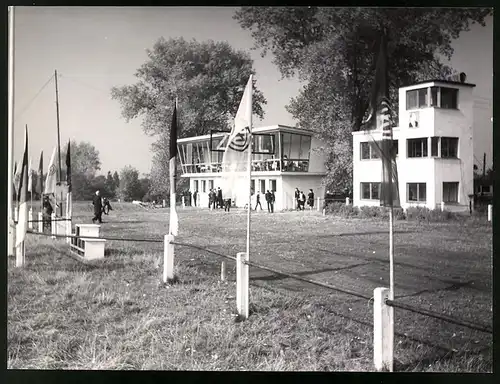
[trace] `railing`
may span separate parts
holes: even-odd
[[[285,160],[281,161],[277,159],[267,159],[263,160],[252,160],[252,172],[270,172],[274,171],[289,172],[308,172],[309,168],[309,160]],[[184,173],[218,173],[222,172],[222,163],[215,163],[184,164],[182,167]]]

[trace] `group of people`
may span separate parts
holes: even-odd
[[[305,210],[305,206],[306,202],[307,201],[307,204],[312,210],[314,206],[314,193],[312,189],[309,189],[309,192],[307,196],[307,200],[306,200],[306,197],[303,191],[300,191],[297,187],[295,190],[295,196],[296,206],[298,210]]]
[[[102,223],[102,215],[103,213],[107,215],[108,215],[110,210],[113,210],[108,199],[106,197],[102,197],[100,196],[100,192],[101,191],[97,190],[94,197],[92,202],[94,209],[94,218],[93,216],[92,221],[94,224],[97,220],[101,225]]]
[[[274,211],[275,196],[274,191],[271,191],[267,190],[265,194],[265,199],[267,203],[268,212],[273,213]],[[262,210],[262,206],[260,200],[261,191],[256,194],[256,200],[255,211],[260,205],[260,210]]]

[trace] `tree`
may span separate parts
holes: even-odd
[[[175,97],[178,97],[178,136],[185,137],[206,134],[213,129],[227,129],[229,115],[235,116],[246,84],[250,74],[255,74],[249,53],[235,50],[226,42],[207,41],[203,42],[159,38],[151,50],[147,50],[148,60],[136,71],[137,83],[113,88],[111,92],[112,98],[120,103],[123,116],[127,122],[138,117],[143,117],[142,126],[144,133],[158,137],[152,148],[154,154],[153,163],[155,170],[152,174],[152,181],[156,189],[160,186],[168,189],[168,177],[164,178],[168,173],[168,156],[169,130]],[[264,116],[263,106],[267,103],[261,91],[256,88],[254,79],[253,112],[259,119]]]
[[[360,129],[368,108],[369,96],[382,29],[386,29],[388,33],[389,76],[391,88],[390,99],[394,106],[397,102],[397,88],[427,78],[441,78],[452,73],[452,69],[442,64],[438,53],[449,59],[453,52],[451,43],[463,31],[468,30],[471,23],[479,23],[484,26],[484,18],[492,13],[492,9],[476,8],[447,9],[441,8],[360,8],[280,7],[242,7],[234,16],[243,28],[251,31],[256,43],[254,48],[263,48],[263,55],[270,51],[283,77],[297,76],[306,84],[297,97],[293,99],[287,109],[299,122],[299,126],[313,131],[327,143],[324,148],[327,154],[328,182],[332,182],[335,189],[342,190],[348,184],[352,184],[352,144],[351,131]],[[393,122],[397,121],[397,108],[394,108]]]
[[[113,184],[115,193],[115,197],[116,197],[117,191],[120,185],[120,181],[118,172],[116,170],[113,174]]]
[[[108,193],[109,198],[114,198],[116,194],[116,189],[113,177],[111,171],[108,171],[106,178],[105,184],[105,188]]]
[[[118,194],[120,198],[125,201],[130,201],[135,200],[142,199],[141,190],[141,186],[139,180],[139,173],[136,169],[129,165],[123,168],[120,172],[120,186],[118,190]]]

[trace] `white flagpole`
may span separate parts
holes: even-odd
[[[250,75],[249,83],[250,85],[249,100],[246,107],[250,110],[247,110],[247,115],[249,119],[249,138],[248,161],[247,165],[248,167],[248,183],[249,181],[248,190],[248,198],[247,221],[247,242],[246,246],[247,260],[249,260],[250,254],[250,228],[251,206],[251,171],[252,149],[252,144],[253,140],[252,131],[252,117],[253,95],[253,75]]]
[[[389,243],[390,269],[390,291],[389,296],[390,300],[394,300],[394,261],[393,238],[393,205],[392,203],[390,207],[389,220],[389,237],[390,245]],[[392,196],[392,191],[391,193],[391,198]],[[392,184],[391,182],[391,186],[392,188]]]
[[[13,203],[12,199],[13,195],[13,145],[14,119],[14,60],[15,56],[14,43],[14,6],[9,6],[9,20],[8,24],[9,28],[8,45],[8,125],[8,201],[8,243],[8,256],[13,256],[15,253],[15,244],[14,235],[15,227],[12,222],[13,210]]]

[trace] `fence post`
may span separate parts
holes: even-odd
[[[66,223],[66,235],[68,235],[68,236],[72,234],[72,222],[70,217],[68,215]],[[71,238],[69,237],[66,238],[66,243],[70,244],[71,242]]]
[[[31,207],[28,212],[28,228],[32,230],[33,228],[33,212]]]
[[[51,216],[51,234],[52,234],[51,238],[53,239],[57,238],[53,235],[57,234],[56,227],[56,217],[55,213],[52,213]]]
[[[322,213],[323,216],[327,215],[326,214],[326,210],[327,209],[323,208]]]
[[[162,201],[162,207],[165,208],[166,206],[166,202],[164,198]]]
[[[226,269],[226,262],[224,261],[222,261],[221,266],[221,281],[226,281],[227,274]]]
[[[249,266],[243,262],[248,261],[248,254],[244,252],[239,252],[241,253],[237,253],[236,262],[236,289],[237,311],[242,319],[247,319],[249,315]]]
[[[318,212],[319,212],[321,208],[320,207],[320,197],[318,197],[317,200],[317,208]]]
[[[174,278],[174,244],[171,243],[174,241],[174,236],[170,234],[166,234],[164,238],[164,261],[163,278],[163,282],[166,283],[171,282]]]
[[[386,305],[385,300],[389,298],[390,289],[381,287],[374,289],[374,338],[373,342],[374,348],[374,366],[377,371],[393,371],[393,354],[394,332],[394,311],[393,307]]]
[[[42,212],[38,212],[38,230],[39,232],[43,232],[43,214]]]
[[[488,220],[489,222],[492,221],[492,206],[490,203],[488,206]]]
[[[182,196],[181,198],[182,204],[182,208],[185,208],[185,196]]]
[[[25,263],[25,241],[23,241],[18,245],[16,247],[16,267],[23,267]]]
[[[443,202],[441,202],[441,211],[443,212],[445,208],[445,203]]]

